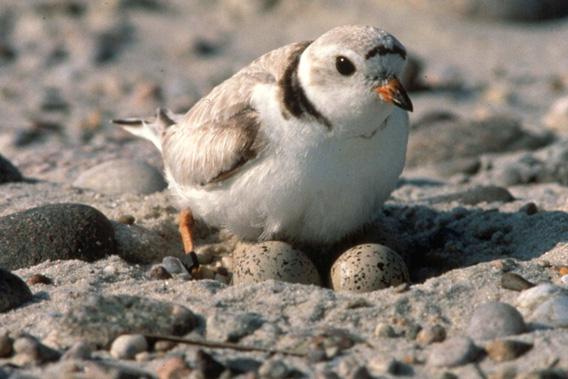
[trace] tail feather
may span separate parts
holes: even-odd
[[[111,122],[120,126],[127,131],[136,136],[149,140],[161,151],[162,149],[162,137],[166,130],[172,125],[176,124],[176,119],[179,120],[179,116],[167,109],[159,108],[156,112],[155,120],[146,120],[139,118],[133,118],[115,119]]]

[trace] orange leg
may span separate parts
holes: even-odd
[[[192,229],[194,225],[194,219],[192,213],[190,209],[183,209],[179,214],[179,230],[181,237],[185,254],[189,254],[193,253],[194,247],[193,238],[193,234]]]

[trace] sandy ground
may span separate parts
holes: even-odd
[[[360,377],[356,370],[363,366],[373,377],[384,376],[501,378],[528,375],[568,375],[568,322],[548,328],[538,326],[533,313],[519,304],[519,292],[502,287],[502,275],[511,271],[534,283],[548,282],[566,288],[565,268],[568,264],[568,179],[562,168],[568,156],[554,153],[563,149],[568,123],[549,130],[542,122],[554,102],[568,94],[568,21],[564,19],[530,23],[463,17],[448,7],[429,1],[311,1],[307,2],[233,1],[51,1],[25,2],[8,0],[0,4],[0,153],[14,164],[30,182],[0,184],[0,217],[48,203],[72,202],[92,205],[113,221],[122,258],[114,256],[98,262],[55,261],[13,271],[25,280],[38,272],[53,279],[53,285],[32,285],[33,302],[0,315],[0,330],[15,336],[24,331],[63,351],[76,336],[67,337],[63,320],[88,296],[130,295],[182,305],[199,316],[198,337],[216,340],[238,331],[243,345],[301,351],[306,342],[330,329],[343,329],[353,336],[356,345],[317,363],[307,358],[206,348],[218,360],[232,369],[236,361],[253,370],[263,363],[265,377],[279,377],[270,364],[283,364],[287,369],[283,377],[312,377],[332,372],[342,377]],[[412,92],[414,136],[420,131],[419,121],[434,113],[449,112],[467,122],[495,115],[517,119],[522,133],[550,138],[535,152],[528,142],[512,151],[506,144],[501,151],[487,151],[480,139],[478,152],[464,158],[456,139],[455,160],[476,158],[479,168],[448,173],[434,163],[406,168],[399,186],[362,239],[386,243],[402,255],[408,263],[413,284],[408,288],[392,288],[365,294],[336,293],[327,288],[271,282],[235,287],[216,281],[152,280],[146,275],[151,263],[182,252],[177,236],[175,201],[164,191],[147,195],[103,193],[72,187],[78,176],[93,166],[116,158],[139,159],[161,168],[160,154],[147,142],[137,140],[109,124],[111,118],[134,115],[151,115],[159,105],[183,112],[218,83],[262,53],[293,41],[312,39],[333,26],[349,23],[379,25],[398,37],[423,67],[416,80],[424,89]],[[466,335],[473,310],[489,300],[515,304],[530,325],[527,332],[513,337],[533,345],[521,358],[500,362],[482,355],[454,367],[433,365],[431,356],[438,343],[422,345],[411,330],[442,324],[449,338]],[[152,352],[136,361],[115,361],[104,349],[96,352],[94,361],[139,369],[153,375],[169,356],[183,356],[191,367],[196,365],[196,347],[180,345],[167,352]],[[222,255],[230,254],[236,242],[230,235],[201,226],[198,243]],[[62,363],[14,368],[10,357],[0,359],[0,377],[26,372],[41,377],[70,369]],[[507,189],[514,199],[505,202],[483,192],[474,202],[462,193],[479,185],[497,185]],[[374,330],[378,324],[392,325],[398,337],[382,338]],[[134,215],[136,222],[131,228],[117,222],[123,215]],[[395,359],[398,369],[385,369],[378,362]],[[521,177],[514,180],[503,179],[512,166]],[[521,178],[528,169],[552,173]],[[436,140],[422,141],[429,149],[437,150]],[[544,162],[526,166],[527,157]],[[487,341],[474,340],[478,348],[486,348]],[[420,151],[409,150],[409,156],[420,156]],[[535,212],[527,211],[527,204],[535,204]],[[554,160],[555,170],[545,165]]]

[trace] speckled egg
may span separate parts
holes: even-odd
[[[334,263],[331,269],[331,285],[334,290],[339,291],[367,292],[385,288],[401,284],[409,281],[409,276],[407,267],[402,258],[392,250],[385,246],[378,244],[363,244],[354,247],[342,253]]]
[[[276,241],[269,241],[256,244],[239,244],[233,253],[233,284],[237,285],[263,282],[270,279],[287,282],[320,285],[320,278],[317,270],[311,260],[302,252],[293,248],[287,243]]]

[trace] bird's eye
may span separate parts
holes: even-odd
[[[341,75],[348,76],[352,75],[355,71],[356,69],[353,63],[347,58],[343,56],[338,56],[336,59],[336,68],[337,70]]]

